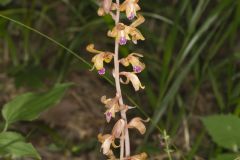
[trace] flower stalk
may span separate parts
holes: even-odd
[[[120,95],[119,102],[120,106],[122,106],[124,105],[122,95],[120,83],[119,68],[119,43],[117,39],[115,39],[115,46],[114,63],[114,71],[115,77],[114,75],[115,80],[116,90],[117,94]],[[122,135],[121,140],[120,157],[120,159],[122,159],[124,154],[124,142],[125,144],[125,152],[126,156],[130,156],[130,142],[128,128],[125,128],[124,134]],[[120,18],[120,4],[119,0],[116,0],[117,8],[117,10],[115,20],[115,25],[118,25]],[[127,123],[126,110],[122,110],[121,113],[121,115],[122,119],[126,121]]]
[[[147,154],[143,153],[131,156],[130,139],[129,134],[129,130],[134,128],[138,130],[142,134],[146,133],[146,128],[143,122],[147,122],[149,120],[144,120],[139,117],[134,118],[128,122],[127,115],[127,110],[135,108],[129,106],[124,103],[121,88],[121,84],[127,84],[131,83],[136,92],[145,87],[141,83],[137,75],[145,69],[145,64],[139,60],[144,56],[138,53],[130,53],[127,57],[121,58],[119,56],[119,47],[127,44],[127,42],[131,40],[136,45],[138,40],[146,40],[141,33],[136,27],[143,23],[145,20],[143,16],[136,13],[141,9],[137,2],[140,0],[125,0],[121,5],[120,0],[116,0],[114,3],[112,0],[102,0],[101,6],[98,11],[98,15],[103,16],[107,14],[111,15],[115,23],[115,27],[106,34],[110,37],[115,38],[115,46],[114,53],[106,51],[100,51],[95,48],[94,44],[87,45],[87,51],[97,54],[91,59],[94,64],[92,70],[96,68],[99,75],[104,75],[106,70],[103,63],[110,63],[113,58],[114,63],[113,76],[115,80],[116,92],[116,96],[113,98],[108,98],[104,96],[100,99],[107,109],[105,113],[107,123],[116,118],[115,114],[116,115],[119,111],[121,118],[116,121],[111,134],[99,134],[98,138],[102,145],[101,147],[103,154],[107,156],[109,160],[147,160]],[[121,12],[125,12],[128,19],[130,20],[134,20],[129,26],[120,22],[120,16]],[[120,158],[116,158],[112,149],[120,147]],[[120,64],[125,67],[132,66],[132,71],[120,71]],[[120,141],[119,146],[115,144],[116,139]],[[121,79],[122,76],[126,78],[126,82]]]

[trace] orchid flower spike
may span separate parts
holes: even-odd
[[[118,75],[124,76],[128,79],[124,82],[121,78],[121,83],[126,84],[127,84],[131,81],[132,84],[136,92],[137,91],[141,88],[142,89],[143,89],[146,87],[142,85],[138,77],[135,73],[131,72],[122,72]]]
[[[137,14],[138,13],[136,12],[140,10],[140,6],[138,5],[138,1],[140,0],[125,0],[120,6],[120,11],[126,11],[127,18],[130,20],[133,20]]]
[[[106,69],[104,67],[104,62],[109,63],[110,63],[113,58],[114,54],[110,52],[105,52],[97,50],[94,48],[94,44],[89,44],[86,48],[86,49],[88,52],[98,54],[96,55],[92,58],[92,62],[94,63],[93,68],[91,69],[92,71],[95,67],[97,69],[99,74],[101,75],[105,74]]]
[[[150,119],[144,120],[142,118],[138,117],[135,118],[133,118],[128,124],[128,128],[134,128],[138,130],[142,135],[146,132],[146,128],[143,122],[148,122],[149,120]]]
[[[120,61],[121,64],[127,67],[128,66],[131,64],[133,68],[134,73],[139,73],[143,70],[145,69],[145,64],[141,62],[140,62],[139,58],[143,57],[143,55],[136,53],[133,53],[129,54],[126,58],[122,58]]]
[[[115,157],[113,149],[120,147],[120,160],[143,160],[147,160],[147,154],[143,153],[132,156],[130,154],[130,146],[128,130],[134,128],[138,130],[142,134],[146,133],[146,128],[143,122],[147,122],[149,120],[144,120],[139,117],[133,118],[129,123],[126,119],[126,112],[130,109],[136,108],[123,103],[123,98],[121,94],[121,87],[120,83],[126,84],[131,83],[136,92],[137,91],[145,88],[141,83],[137,75],[145,69],[145,64],[141,62],[142,55],[138,53],[132,53],[125,57],[119,60],[119,45],[126,45],[128,41],[132,41],[135,45],[140,40],[142,41],[146,39],[137,28],[140,25],[146,20],[142,15],[136,13],[141,9],[138,3],[140,0],[121,0],[124,2],[120,5],[120,0],[112,1],[114,0],[98,0],[102,3],[98,11],[98,15],[103,16],[107,14],[111,15],[114,21],[115,21],[115,25],[112,29],[108,31],[107,35],[115,39],[115,51],[114,53],[106,51],[100,51],[95,48],[94,44],[89,44],[86,49],[91,53],[97,54],[92,58],[93,66],[92,70],[96,68],[96,69],[100,75],[106,74],[105,73],[104,63],[110,63],[114,57],[114,68],[112,74],[115,79],[116,91],[116,96],[112,98],[108,98],[105,96],[101,97],[101,102],[105,105],[106,109],[105,114],[108,124],[111,120],[111,119],[116,117],[117,112],[121,112],[121,118],[117,120],[110,134],[99,134],[98,139],[101,143],[101,150],[105,156],[107,156],[109,160],[119,160],[119,159]],[[120,21],[120,12],[126,12],[126,15],[129,20],[133,20],[130,25],[126,25]],[[133,70],[132,72],[119,72],[119,66],[120,62],[124,67],[132,66]],[[119,147],[115,144],[115,140],[120,141]]]
[[[118,96],[117,96],[113,98],[108,98],[107,100],[106,96],[104,96],[101,99],[101,101],[104,105],[105,103],[105,107],[107,108],[107,111],[104,113],[106,117],[107,122],[109,123],[111,120],[111,118],[115,118],[115,114],[120,111],[120,106],[118,102],[119,98]]]

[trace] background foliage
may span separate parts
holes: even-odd
[[[2,133],[0,133],[0,152],[2,157],[11,158],[20,156],[50,159],[56,158],[61,159],[103,159],[99,153],[99,146],[96,140],[97,132],[108,129],[99,127],[101,117],[103,106],[98,102],[101,95],[112,93],[111,76],[99,77],[94,73],[88,73],[90,57],[84,48],[87,44],[92,42],[97,43],[98,48],[113,50],[112,39],[106,36],[107,31],[106,26],[110,29],[114,24],[109,16],[98,17],[96,13],[98,6],[95,0],[84,1],[70,0],[49,1],[25,0],[14,1],[8,0],[0,0],[0,103],[2,107]],[[129,117],[140,113],[152,119],[144,140],[138,135],[132,135],[133,147],[136,151],[144,150],[150,154],[152,159],[169,159],[164,149],[168,146],[172,150],[171,154],[174,159],[209,159],[228,160],[236,158],[239,153],[240,141],[239,133],[240,97],[240,68],[239,64],[240,50],[239,28],[240,24],[240,1],[232,0],[141,0],[142,13],[148,21],[140,28],[146,38],[145,42],[140,42],[138,46],[129,45],[121,48],[121,57],[134,50],[144,54],[147,67],[141,79],[146,87],[145,91],[138,93],[132,93],[128,87],[123,87],[130,104],[138,106],[139,113],[132,113]],[[164,129],[169,134],[170,138],[169,144],[164,143]],[[66,89],[69,89],[63,101],[56,106],[65,93]],[[56,109],[49,112],[41,113],[51,107]],[[70,118],[75,120],[67,123],[70,128],[64,125]],[[90,116],[94,116],[93,122],[89,122]],[[73,87],[65,82],[73,82]],[[36,151],[31,144],[26,142],[32,142],[36,149]],[[80,127],[84,124],[88,126]]]

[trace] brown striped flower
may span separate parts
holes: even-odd
[[[120,6],[120,11],[126,11],[127,18],[130,20],[135,19],[133,18],[137,15],[137,11],[141,10],[140,9],[140,6],[137,4],[139,0],[125,0]]]
[[[105,107],[107,108],[107,111],[104,113],[106,117],[106,119],[108,123],[110,122],[112,118],[116,118],[115,117],[116,112],[118,112],[120,111],[120,107],[118,102],[119,98],[118,96],[117,96],[113,98],[108,98],[107,100],[106,96],[103,96],[101,99],[101,101],[104,105],[105,103]]]
[[[121,72],[120,74],[121,76],[125,76],[127,78],[126,81],[123,81],[121,78],[121,83],[125,84],[129,84],[127,83],[131,82],[136,92],[137,91],[141,88],[142,89],[143,89],[146,87],[142,85],[138,77],[135,73],[131,72]]]
[[[125,66],[129,66],[131,64],[133,68],[133,71],[136,73],[140,73],[143,69],[144,71],[145,65],[145,64],[139,61],[141,60],[139,60],[142,56],[143,58],[143,55],[136,53],[133,53],[129,54],[126,58],[122,58],[120,61],[121,64]]]
[[[125,45],[129,39],[133,41],[133,43],[137,44],[137,41],[140,40],[145,40],[144,36],[141,33],[136,27],[143,23],[145,20],[143,16],[139,15],[137,20],[133,22],[130,26],[128,26],[122,23],[117,24],[111,31],[108,31],[108,36],[111,37],[116,38],[117,42],[121,45]]]
[[[111,146],[115,147],[113,148],[117,148],[120,147],[116,145],[114,141],[115,141],[114,135],[113,137],[111,134],[104,134],[106,135],[99,134],[98,137],[99,142],[100,142],[102,143],[101,148],[103,152],[104,155],[108,155],[111,154],[112,150],[111,151]]]
[[[110,63],[113,58],[114,54],[111,52],[105,52],[97,50],[94,48],[94,44],[89,44],[86,48],[87,51],[91,53],[95,53],[96,54],[92,59],[93,64],[94,62],[93,68],[91,69],[92,71],[95,67],[100,75],[106,74],[105,73],[104,62],[106,63]]]

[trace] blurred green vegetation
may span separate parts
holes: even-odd
[[[170,137],[170,147],[173,151],[171,154],[174,159],[185,159],[190,160],[199,158],[208,159],[229,160],[235,158],[239,153],[240,145],[239,141],[240,89],[240,0],[140,0],[142,8],[141,14],[145,15],[146,23],[139,28],[147,40],[135,46],[131,44],[120,48],[121,57],[133,51],[144,54],[144,61],[147,67],[140,78],[147,89],[139,93],[133,93],[130,87],[123,86],[125,95],[128,99],[130,104],[138,107],[138,113],[131,112],[131,116],[141,114],[152,119],[143,142],[132,145],[135,149],[147,151],[153,159],[160,159],[164,157],[166,144],[160,143],[165,129]],[[12,79],[16,89],[23,88],[27,91],[37,92],[47,90],[50,86],[69,81],[69,74],[87,71],[90,67],[90,57],[85,50],[86,45],[93,42],[103,50],[113,50],[113,40],[106,36],[107,30],[114,26],[110,16],[97,17],[98,2],[94,0],[62,0],[54,1],[48,0],[44,1],[32,0],[0,0],[0,74]],[[42,124],[36,124],[46,133],[54,138],[50,150],[69,152],[74,156],[91,151],[99,152],[99,147],[94,138],[82,144],[72,142],[65,144],[66,139],[62,141],[55,129],[48,125]],[[109,73],[105,78],[95,78],[111,88],[112,79]],[[4,95],[6,87],[0,83],[0,95]],[[8,102],[4,99],[0,100],[1,106]],[[230,132],[224,132],[230,127]]]

